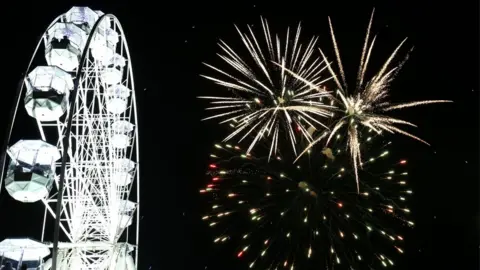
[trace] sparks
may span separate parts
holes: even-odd
[[[229,235],[228,241],[241,248],[234,253],[248,267],[266,269],[272,266],[301,267],[308,268],[324,264],[330,269],[339,263],[350,269],[362,269],[363,265],[390,263],[386,258],[403,253],[401,237],[395,230],[415,225],[408,219],[410,210],[401,195],[405,194],[405,186],[397,184],[401,180],[407,180],[407,176],[397,170],[405,171],[409,165],[400,163],[394,156],[387,155],[375,162],[364,166],[369,173],[362,174],[360,184],[363,192],[357,195],[355,181],[337,181],[336,175],[340,172],[347,178],[354,179],[353,168],[345,165],[351,160],[348,152],[338,152],[337,150],[345,147],[345,137],[341,137],[332,144],[332,153],[336,153],[332,159],[320,151],[314,151],[298,160],[298,165],[291,162],[297,157],[290,151],[278,155],[282,158],[268,160],[268,146],[260,145],[253,150],[248,160],[241,157],[244,151],[223,146],[215,150],[217,168],[213,172],[209,167],[206,171],[207,187],[214,183],[213,191],[202,194],[209,200],[210,206],[205,221],[216,232],[213,241],[221,245],[224,236]],[[391,145],[385,148],[384,143],[374,138],[370,143],[371,150],[367,154],[377,158],[391,149]],[[228,178],[221,181],[212,181],[211,174],[220,171],[229,171]],[[384,254],[384,260],[375,260],[377,254]],[[368,251],[364,249],[365,244],[373,247]],[[394,222],[383,223],[385,217]],[[371,242],[373,234],[379,239]],[[385,174],[392,178],[385,182]],[[224,245],[222,249],[229,249]]]
[[[313,56],[317,38],[312,38],[306,47],[299,43],[301,28],[300,24],[292,40],[290,30],[287,31],[286,38],[283,44],[278,36],[272,37],[267,21],[262,18],[262,25],[264,40],[257,39],[252,29],[248,27],[248,33],[243,33],[237,28],[239,35],[249,54],[250,59],[244,59],[233,49],[221,40],[219,45],[223,53],[218,56],[236,72],[232,74],[208,64],[204,64],[218,73],[221,77],[202,76],[231,91],[233,95],[229,97],[207,96],[198,97],[210,100],[210,106],[205,109],[220,112],[203,120],[221,118],[221,124],[226,123],[232,124],[234,131],[223,140],[227,141],[241,134],[240,142],[248,137],[253,138],[246,152],[251,151],[260,140],[265,139],[270,140],[270,148],[269,157],[277,153],[279,137],[285,131],[295,154],[300,135],[311,142],[313,132],[319,128],[327,128],[319,119],[331,117],[333,106],[322,103],[321,98],[331,94],[320,86],[329,79],[319,76],[327,67],[321,59]],[[307,85],[284,70],[290,70],[309,81],[311,85]],[[279,63],[283,68],[278,67],[275,63]]]
[[[365,75],[375,41],[376,35],[370,42],[370,33],[373,20],[374,10],[371,15],[361,56],[356,85],[353,91],[349,91],[338,47],[330,18],[328,20],[334,49],[337,62],[339,69],[340,77],[335,73],[322,50],[320,51],[328,70],[333,78],[337,88],[336,95],[333,99],[342,110],[342,114],[334,124],[328,135],[325,133],[314,140],[310,144],[300,155],[302,155],[317,143],[323,140],[327,146],[332,138],[340,132],[341,128],[346,128],[348,136],[347,146],[352,160],[357,186],[357,192],[359,192],[359,181],[358,170],[362,168],[361,135],[360,126],[365,127],[379,134],[383,132],[402,134],[428,145],[425,141],[397,127],[397,125],[404,125],[416,127],[414,124],[403,120],[387,116],[384,112],[428,104],[452,102],[448,100],[429,100],[408,102],[394,105],[387,99],[390,90],[389,86],[396,76],[408,58],[409,53],[402,62],[390,69],[391,63],[406,40],[405,38],[395,49],[377,73],[367,82],[365,82]],[[308,86],[315,87],[315,83],[310,82],[307,78],[294,71],[277,64]]]

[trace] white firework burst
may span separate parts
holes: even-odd
[[[314,140],[299,156],[303,155],[312,147],[319,142],[326,139],[326,146],[334,136],[345,126],[348,134],[348,140],[347,145],[353,164],[358,190],[358,169],[362,167],[361,148],[361,135],[358,129],[359,126],[364,126],[374,131],[379,134],[383,131],[391,133],[398,133],[412,138],[428,145],[425,141],[397,127],[397,125],[406,125],[416,127],[416,125],[406,121],[385,115],[385,112],[395,110],[427,104],[452,102],[448,100],[431,100],[408,102],[395,105],[391,104],[387,99],[390,90],[389,86],[405,62],[408,58],[408,56],[396,66],[390,68],[391,63],[406,40],[405,38],[397,47],[389,57],[378,72],[373,76],[371,80],[365,83],[365,74],[376,37],[370,41],[370,31],[373,19],[374,12],[372,12],[367,31],[360,62],[356,85],[353,92],[349,93],[340,56],[340,52],[338,48],[330,18],[329,23],[332,39],[339,70],[340,77],[334,72],[325,55],[320,48],[320,52],[329,71],[333,78],[338,89],[336,92],[338,99],[335,98],[335,103],[339,105],[343,113],[334,124],[330,132],[325,132]],[[298,79],[304,82],[308,86],[313,87],[316,86],[305,77],[285,67],[280,63],[277,64]]]
[[[301,28],[300,24],[294,35],[290,36],[290,29],[288,29],[285,40],[281,40],[277,34],[273,39],[267,21],[262,19],[263,40],[257,38],[250,26],[247,33],[243,33],[236,27],[242,41],[248,52],[248,58],[243,58],[233,49],[223,41],[219,43],[222,53],[218,54],[221,59],[228,64],[231,73],[208,64],[204,64],[218,73],[219,77],[202,76],[230,90],[228,96],[200,96],[199,98],[210,100],[210,106],[205,109],[219,112],[202,120],[218,118],[221,124],[226,123],[233,125],[234,129],[232,133],[227,136],[224,141],[241,136],[239,142],[247,138],[252,138],[248,152],[262,139],[270,140],[270,156],[276,153],[280,135],[285,134],[296,154],[300,135],[309,142],[313,141],[312,134],[315,129],[327,127],[319,120],[325,117],[331,117],[333,106],[322,103],[322,98],[331,95],[321,87],[323,83],[331,78],[324,78],[320,76],[327,66],[321,58],[314,56],[317,39],[313,37],[306,47],[299,42]],[[305,84],[295,76],[281,68],[275,63],[279,63],[290,70],[310,83]]]

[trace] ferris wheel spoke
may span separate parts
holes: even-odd
[[[45,206],[47,211],[55,218],[55,213],[53,209],[50,206],[47,200],[46,199],[42,199],[42,203],[43,202]],[[74,241],[73,240],[68,230],[62,224],[60,225],[62,230],[69,239],[70,241]]]

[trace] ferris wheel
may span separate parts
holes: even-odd
[[[137,115],[133,74],[128,47],[121,25],[115,16],[85,7],[74,7],[55,19],[46,30],[38,44],[28,68],[22,85],[18,89],[16,102],[3,151],[1,183],[3,181],[5,189],[0,196],[9,195],[21,203],[44,203],[45,212],[41,239],[6,239],[0,242],[0,267],[7,265],[13,269],[123,269],[128,270],[137,268],[139,231],[139,159]],[[24,139],[14,137],[11,132],[30,124],[38,126],[38,135],[24,134]],[[55,219],[55,230],[53,239],[45,239],[46,222],[50,218]],[[44,63],[36,67],[31,64]],[[42,227],[42,221],[37,222]]]

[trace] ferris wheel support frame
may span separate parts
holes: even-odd
[[[60,173],[57,194],[57,202],[55,214],[54,240],[52,250],[52,265],[51,269],[56,270],[57,264],[60,224],[60,218],[62,206],[64,184],[65,180],[65,174],[72,123],[74,111],[74,106],[71,102],[75,102],[78,92],[79,81],[83,71],[82,67],[86,62],[89,51],[91,41],[100,23],[106,18],[111,18],[117,25],[123,39],[124,44],[126,48],[125,52],[129,60],[127,63],[132,85],[132,100],[135,122],[138,123],[138,119],[136,103],[135,87],[132,67],[130,53],[123,29],[119,21],[115,15],[108,13],[100,16],[93,26],[89,34],[78,68],[74,82],[73,94],[68,98],[71,100],[68,114],[67,125],[65,135],[63,139],[63,148]],[[10,140],[18,108],[24,91],[24,80],[29,70],[42,43],[43,38],[47,32],[63,15],[59,15],[53,20],[39,39],[33,55],[22,78],[17,89],[15,97],[14,105],[10,114],[10,121],[7,128],[1,155],[0,165],[2,165],[0,179],[0,194],[3,181],[3,175],[5,171],[5,165],[7,154],[8,144]],[[137,184],[136,189],[136,198],[137,202],[136,209],[136,227],[135,266],[138,270],[139,243],[140,207],[140,167],[139,146],[138,125],[135,125],[136,163]]]

